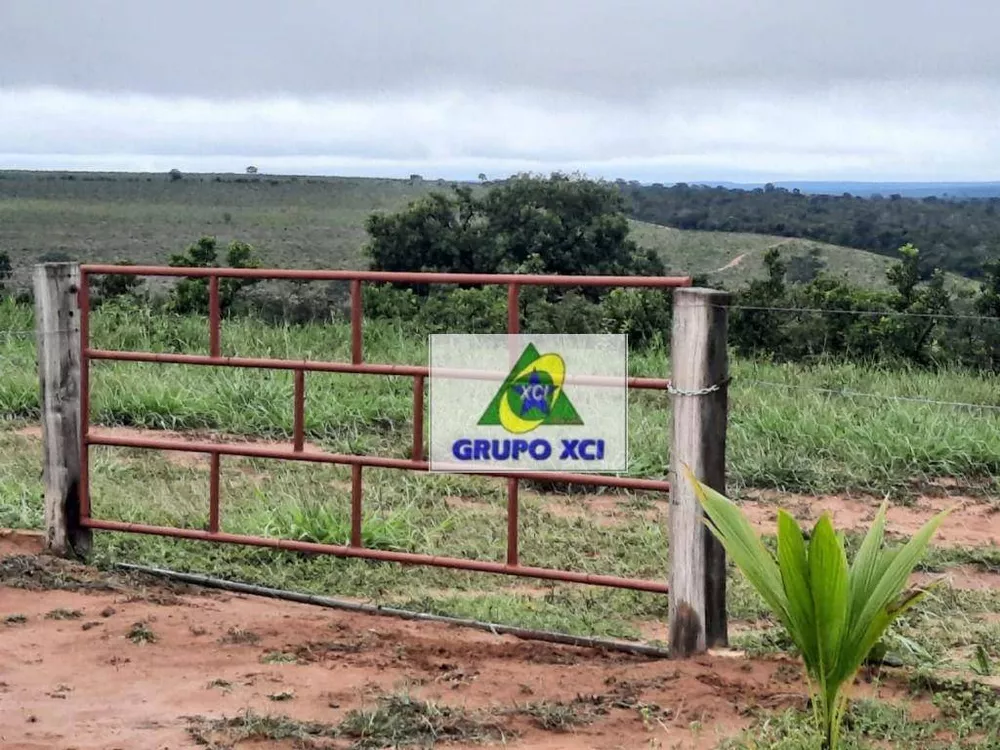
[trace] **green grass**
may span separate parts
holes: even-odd
[[[376,705],[370,708],[350,711],[337,725],[315,722],[303,722],[284,715],[261,715],[249,710],[235,717],[212,720],[196,717],[188,718],[188,734],[197,744],[213,748],[233,747],[245,741],[272,741],[293,740],[296,747],[319,747],[314,743],[323,738],[343,740],[346,744],[336,746],[359,750],[412,747],[429,748],[452,743],[494,745],[517,739],[517,732],[507,727],[489,711],[468,711],[464,709],[415,699],[406,694],[379,695]],[[289,700],[285,697],[268,696],[275,700]]]
[[[318,747],[323,739],[338,739],[353,750],[389,747],[436,747],[450,744],[500,746],[517,741],[524,718],[537,731],[556,734],[579,732],[598,719],[606,719],[612,710],[636,711],[650,730],[649,747],[661,747],[656,731],[657,723],[676,723],[674,707],[639,702],[633,697],[612,692],[603,695],[581,696],[566,702],[548,702],[475,710],[417,699],[404,693],[380,694],[372,707],[352,710],[338,724],[301,721],[285,715],[259,714],[249,709],[240,715],[211,720],[200,717],[188,717],[188,733],[197,743],[210,747],[232,747],[246,741],[291,740],[301,747]],[[995,690],[961,681],[917,680],[913,681],[913,695],[933,704],[939,715],[930,716],[905,699],[898,701],[863,699],[853,701],[845,717],[844,748],[853,749],[905,750],[915,747],[937,750],[996,750],[1000,745],[1000,700]],[[820,745],[805,711],[796,709],[774,712],[755,707],[748,710],[753,722],[749,729],[714,746],[720,750],[816,750]],[[704,724],[699,731],[706,741],[718,728]],[[685,696],[677,695],[678,712],[685,707]],[[693,737],[700,733],[695,724],[690,725]]]
[[[294,268],[357,268],[365,264],[361,249],[367,238],[363,222],[373,211],[396,211],[428,191],[447,189],[448,182],[336,177],[287,177],[196,174],[171,182],[166,175],[0,172],[0,249],[10,252],[18,285],[29,284],[31,266],[46,253],[60,252],[83,262],[112,262],[125,257],[137,263],[161,264],[203,235],[215,235],[223,245],[236,238],[256,246],[267,266]],[[830,270],[864,285],[882,285],[889,260],[865,251],[794,239],[751,234],[689,231],[632,221],[634,239],[641,245],[656,250],[674,273],[705,274],[732,287],[763,275],[762,255],[766,248],[780,243],[786,259],[804,256],[815,246]],[[724,272],[718,270],[740,255],[746,255],[740,264]]]
[[[810,493],[853,492],[893,493],[900,496],[938,477],[954,477],[969,486],[987,484],[1000,472],[1000,410],[976,410],[902,400],[921,399],[1000,406],[1000,395],[991,379],[965,373],[870,369],[856,365],[775,365],[736,360],[732,365],[727,460],[731,490],[755,487]],[[92,423],[181,430],[208,429],[288,441],[292,427],[292,377],[290,372],[138,363],[94,362],[91,373]],[[408,378],[310,373],[307,377],[305,423],[307,437],[330,450],[407,457],[410,447],[412,384]],[[223,352],[230,355],[345,360],[349,357],[350,326],[342,322],[281,328],[245,319],[223,323]],[[98,312],[92,318],[92,340],[96,347],[164,352],[207,352],[207,321],[196,317],[173,317],[140,311]],[[630,395],[630,472],[660,478],[667,474],[670,421],[669,397],[661,392],[633,391]],[[39,412],[34,342],[30,336],[0,334],[0,418],[38,420]],[[365,358],[371,362],[426,363],[426,342],[397,325],[372,320],[365,325]],[[632,352],[629,362],[631,374],[661,377],[670,373],[669,360],[662,350]],[[0,301],[0,332],[33,329],[30,310]],[[440,477],[426,481],[458,486],[497,487],[493,482]],[[25,489],[7,485],[3,513],[11,513]],[[839,392],[875,394],[873,398]]]
[[[997,750],[1000,746],[1000,693],[994,688],[961,680],[939,680],[918,675],[913,681],[912,696],[931,700],[939,715],[930,717],[916,714],[912,703],[904,699],[895,702],[867,699],[857,700],[852,703],[845,717],[844,747],[853,750],[864,748],[900,749],[925,748],[932,750]],[[719,745],[719,750],[814,750],[819,747],[819,739],[812,731],[808,715],[801,711],[788,710],[780,713],[757,711],[755,725],[741,736],[725,741]]]

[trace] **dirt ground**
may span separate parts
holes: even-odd
[[[753,709],[802,705],[804,691],[797,663],[783,658],[751,660],[737,653],[715,654],[689,661],[672,661],[538,643],[451,626],[363,615],[105,573],[39,555],[40,537],[26,534],[0,535],[0,720],[0,746],[6,750],[126,750],[191,748],[214,742],[216,747],[296,747],[292,740],[276,741],[240,736],[233,721],[227,728],[211,722],[248,716],[247,711],[335,728],[357,710],[373,710],[385,696],[408,696],[470,716],[487,716],[504,744],[526,748],[709,748],[748,725]],[[350,747],[358,739],[332,733],[315,747]],[[892,679],[881,681],[880,696],[893,691]],[[467,747],[460,739],[449,747]]]

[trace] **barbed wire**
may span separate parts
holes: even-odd
[[[857,398],[872,398],[882,400],[964,408],[1000,411],[1000,405],[939,400],[922,397],[914,397],[840,389],[828,388],[750,379],[741,381],[745,383],[760,386],[782,388]]]
[[[860,391],[844,388],[827,388],[772,381],[739,378],[740,382],[750,385],[794,390],[854,398],[870,398],[885,401],[915,403],[930,405],[983,410],[1000,412],[1000,405],[979,403],[940,400],[919,396],[906,396]],[[673,395],[683,395],[687,396],[706,395],[731,382],[732,378],[728,378],[722,383],[693,391],[676,390],[672,385],[667,390]],[[37,336],[37,332],[32,330],[0,331],[0,336],[33,338]],[[75,332],[76,329],[56,329],[42,332],[46,334],[54,334]],[[754,309],[771,309],[769,308],[750,308]]]
[[[729,306],[718,306],[731,310],[763,311],[805,313],[861,315],[895,317],[942,318],[1000,322],[1000,317],[969,314],[941,313],[923,313],[887,310],[860,310],[817,308],[805,308],[777,307],[742,305],[731,305]]]
[[[38,332],[34,330],[9,330],[5,331],[0,331],[0,336],[5,336],[13,338],[16,337],[33,338],[37,337]],[[40,333],[47,335],[51,334],[72,333],[76,332],[80,329],[55,329],[43,331]]]

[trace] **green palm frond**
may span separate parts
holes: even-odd
[[[793,518],[782,509],[778,514],[776,558],[765,546],[740,508],[726,497],[699,481],[686,466],[685,472],[706,515],[706,524],[737,566],[782,623],[801,654],[805,664],[827,750],[839,747],[840,724],[847,703],[842,688],[855,675],[894,620],[928,594],[930,586],[906,589],[910,576],[924,554],[934,533],[951,510],[946,510],[932,517],[906,544],[894,549],[883,548],[887,503],[881,506],[852,564],[848,563],[842,534],[837,534],[828,515],[824,513],[814,527],[808,538]]]

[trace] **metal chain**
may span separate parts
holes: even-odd
[[[717,391],[728,384],[732,379],[731,375],[721,382],[717,384],[694,390],[687,390],[675,388],[672,382],[667,386],[667,392],[672,395],[687,396],[700,396],[709,394]]]

